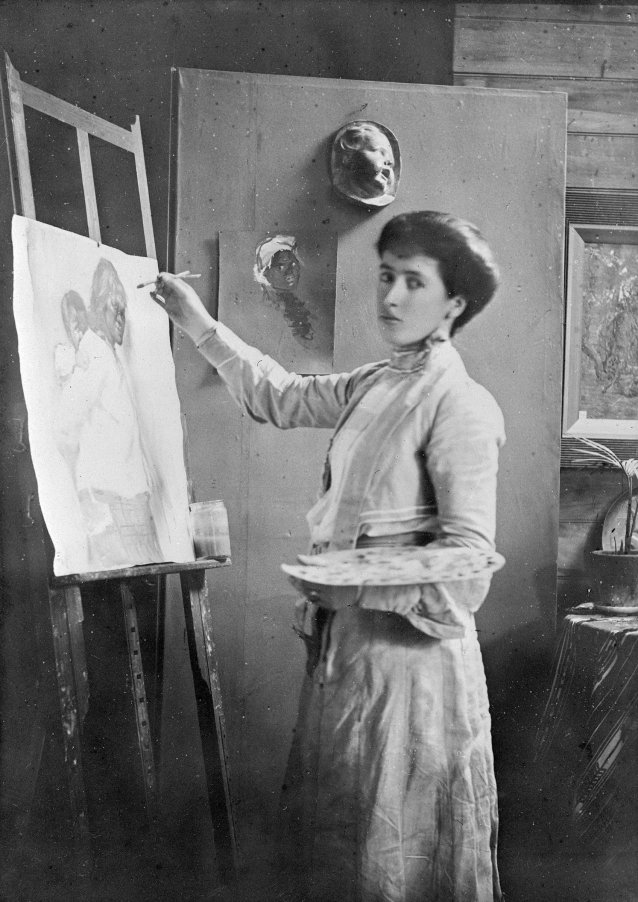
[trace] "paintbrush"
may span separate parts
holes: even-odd
[[[190,279],[196,279],[201,277],[201,274],[193,274],[189,271],[185,271],[174,275],[175,278]],[[150,285],[155,284],[156,280],[155,279],[147,282],[141,283],[136,286],[139,289],[146,287]]]

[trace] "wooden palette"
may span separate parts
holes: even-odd
[[[430,549],[422,546],[377,546],[367,548],[323,553],[318,555],[298,555],[299,565],[280,565],[290,579],[318,585],[348,586],[369,585],[400,585],[465,580],[495,572],[504,565],[505,559],[498,553],[455,547]]]

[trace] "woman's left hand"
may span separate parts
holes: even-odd
[[[337,610],[357,605],[360,593],[360,586],[335,586],[311,583],[295,579],[292,581],[297,589],[310,601],[328,610]]]

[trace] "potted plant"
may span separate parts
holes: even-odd
[[[625,484],[623,495],[625,500],[624,534],[618,546],[611,549],[603,549],[590,552],[590,564],[595,593],[594,609],[604,613],[617,614],[638,613],[638,543],[633,541],[634,530],[638,513],[638,500],[634,506],[633,492],[634,478],[638,478],[638,459],[633,458],[622,460],[608,447],[598,442],[582,437],[578,439],[587,446],[583,453],[587,456],[577,462],[589,462],[596,460],[622,471]]]

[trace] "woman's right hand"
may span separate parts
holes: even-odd
[[[216,321],[208,312],[194,289],[185,281],[169,273],[160,273],[156,280],[154,291],[151,291],[151,296],[160,307],[164,309],[172,321],[196,343],[207,331],[216,326]]]

